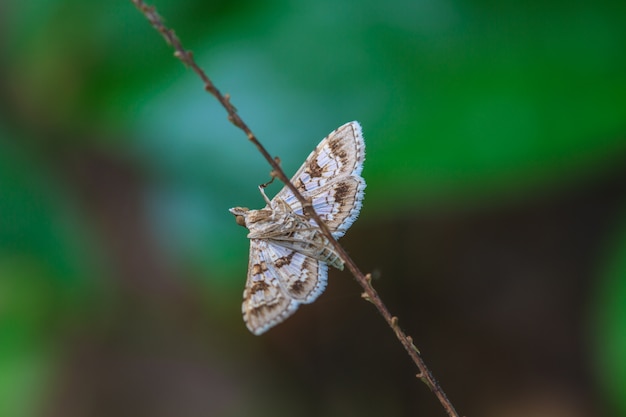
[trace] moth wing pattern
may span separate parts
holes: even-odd
[[[281,322],[294,313],[298,306],[296,302],[285,295],[277,277],[269,265],[270,261],[267,251],[268,241],[255,239],[250,241],[249,262],[247,281],[244,289],[242,311],[245,324],[252,333],[258,335],[277,324]]]
[[[365,182],[361,175],[365,154],[365,145],[360,124],[355,121],[345,124],[330,133],[311,153],[293,177],[291,181],[305,198],[310,198],[314,209],[330,229],[335,238],[342,237],[359,215],[364,197]],[[284,187],[273,199],[281,199],[287,203],[296,214],[303,214],[302,206],[288,187]]]
[[[314,301],[325,289],[327,282],[328,267],[326,263],[318,260],[294,250],[278,245],[272,244],[270,240],[267,250],[267,253],[271,261],[271,265],[283,289],[288,296],[300,303],[308,304]]]
[[[251,239],[250,246],[248,276],[244,291],[242,309],[243,317],[247,327],[253,334],[258,335],[286,319],[296,311],[299,305],[313,302],[323,291],[326,287],[328,266],[324,263],[292,250],[271,243],[271,241],[260,239]]]
[[[262,210],[251,210],[241,207],[231,208],[230,212],[236,216],[237,223],[248,228],[250,243],[248,274],[243,296],[242,311],[245,324],[253,334],[259,335],[288,318],[298,309],[299,305],[313,302],[324,290],[327,284],[329,264],[342,270],[343,263],[327,240],[322,234],[314,220],[305,217],[301,203],[297,200],[289,188],[284,187]],[[311,202],[314,209],[329,228],[335,238],[342,237],[360,213],[364,196],[365,182],[361,175],[365,154],[365,146],[360,125],[354,121],[345,124],[332,132],[313,150],[291,180],[303,197]]]

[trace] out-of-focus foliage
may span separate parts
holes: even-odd
[[[2,132],[0,136],[0,366],[0,415],[7,416],[32,415],[39,400],[43,399],[43,390],[56,360],[56,346],[60,333],[66,332],[66,327],[81,322],[81,317],[75,317],[77,310],[87,311],[99,273],[92,269],[96,263],[87,264],[86,260],[91,256],[85,244],[84,233],[77,229],[80,220],[67,199],[67,194],[51,179],[46,177],[46,163],[18,149],[19,137]]]
[[[599,283],[595,301],[594,310],[596,314],[590,330],[595,337],[596,341],[595,349],[598,366],[598,374],[606,394],[620,411],[622,415],[626,415],[626,399],[623,394],[626,383],[626,330],[626,233],[624,225],[616,239],[615,246],[607,256],[607,264],[605,268],[605,275]]]
[[[360,222],[373,224],[409,214],[440,210],[451,212],[517,202],[535,194],[579,188],[623,164],[626,151],[626,2],[615,0],[592,2],[505,2],[405,0],[351,2],[346,0],[248,2],[163,0],[154,4],[219,88],[231,94],[233,104],[273,155],[279,155],[287,172],[293,172],[322,137],[341,124],[356,119],[363,125],[368,150],[364,174],[369,187]],[[94,154],[125,162],[132,172],[143,216],[126,221],[144,231],[169,264],[187,273],[175,282],[200,294],[208,316],[222,317],[226,327],[240,325],[237,313],[246,262],[246,233],[234,225],[228,207],[264,205],[256,186],[269,178],[269,167],[241,132],[227,122],[224,110],[204,91],[198,77],[172,57],[172,51],[129,2],[89,2],[74,0],[7,1],[0,6],[0,47],[2,52],[0,118],[0,416],[38,415],[33,398],[46,397],[45,385],[56,379],[64,344],[74,328],[101,315],[102,293],[116,286],[113,272],[124,268],[103,262],[102,248],[112,244],[95,231],[110,199],[125,198],[119,181],[93,182],[107,190],[83,190],[79,172],[101,172]],[[596,304],[604,309],[592,321],[603,363],[606,392],[618,402],[626,384],[621,365],[626,362],[623,334],[626,314],[619,301],[626,299],[624,253],[608,248],[616,257],[611,279],[605,281]],[[141,264],[146,253],[133,241],[113,252]],[[95,204],[86,201],[94,195],[106,196]]]

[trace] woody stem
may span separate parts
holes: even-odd
[[[418,352],[410,337],[406,335],[398,325],[398,319],[391,314],[371,284],[367,276],[363,274],[352,259],[332,235],[328,227],[314,210],[310,201],[304,198],[295,186],[285,174],[279,164],[277,159],[272,157],[237,113],[236,108],[231,104],[229,95],[223,95],[204,72],[196,63],[191,52],[186,50],[172,29],[167,28],[153,6],[149,6],[143,0],[130,0],[151,24],[175,50],[174,55],[182,62],[193,70],[203,81],[205,90],[214,96],[225,109],[231,122],[245,133],[249,139],[272,167],[272,174],[284,183],[302,205],[304,213],[315,221],[324,235],[332,245],[340,257],[363,289],[368,299],[372,302],[388,324],[408,354],[419,370],[418,376],[434,393],[449,417],[459,417],[452,404],[433,376]]]

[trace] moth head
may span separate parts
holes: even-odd
[[[245,219],[249,209],[244,207],[235,207],[228,210],[235,216],[236,223],[241,226],[246,227],[246,223]]]

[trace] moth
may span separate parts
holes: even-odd
[[[250,244],[248,274],[243,296],[242,313],[247,328],[255,335],[259,335],[291,316],[301,304],[312,303],[326,288],[329,265],[342,270],[344,265],[338,254],[315,222],[304,215],[302,206],[287,186],[283,187],[271,201],[264,192],[264,186],[259,186],[261,193],[267,205],[258,211],[238,206],[229,210],[235,217],[238,224],[247,228]],[[365,154],[365,144],[359,122],[354,121],[345,124],[332,132],[320,142],[291,180],[303,197],[311,202],[314,209],[328,227],[335,239],[342,237],[357,218],[361,209],[366,185],[361,175]]]

